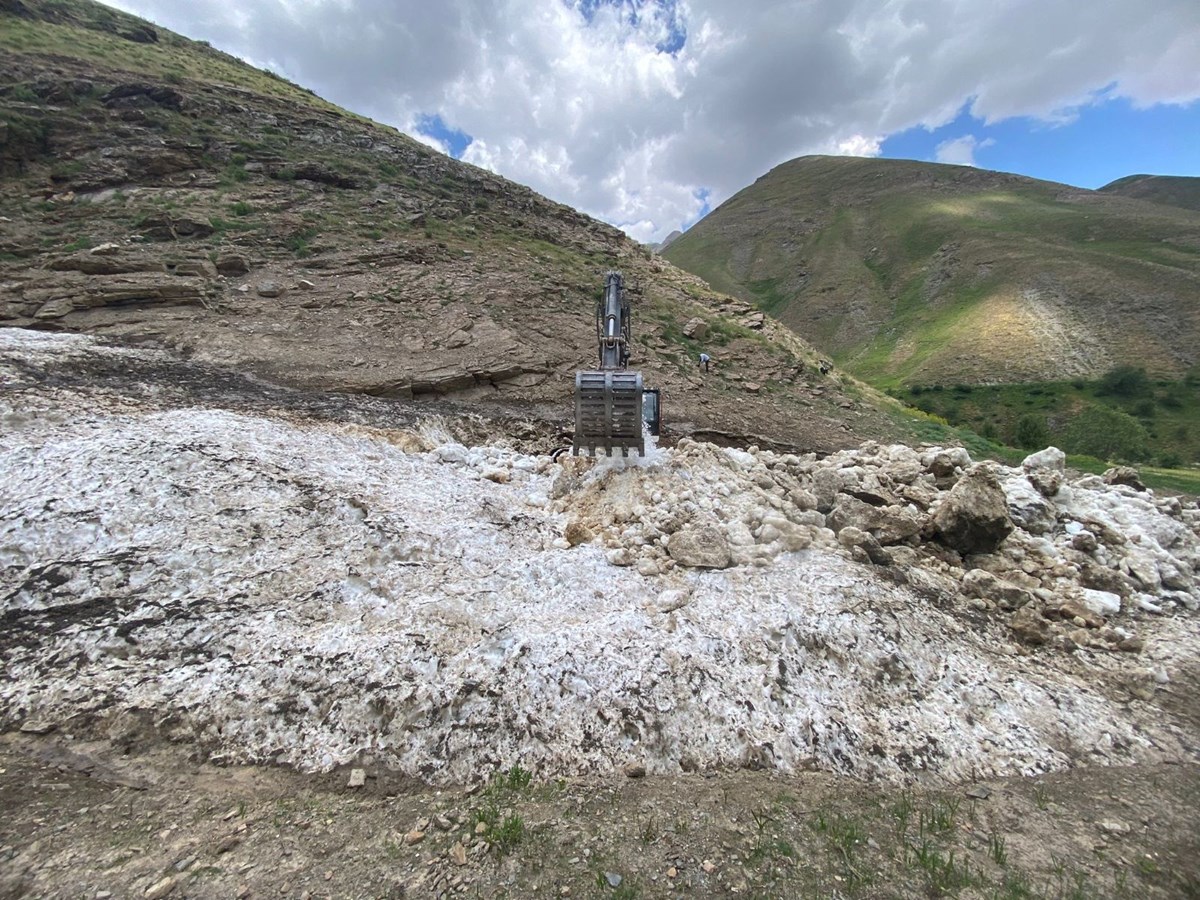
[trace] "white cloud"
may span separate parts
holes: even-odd
[[[976,166],[975,151],[994,145],[995,141],[989,138],[981,141],[969,134],[942,142],[936,147],[935,158],[937,162],[942,163],[970,166]]]
[[[810,152],[877,155],[886,136],[913,126],[939,127],[953,120],[965,104],[988,123],[1019,115],[1067,122],[1079,107],[1104,98],[1126,97],[1136,105],[1187,103],[1200,96],[1200,4],[1194,0],[1158,0],[1150,6],[1125,0],[1097,0],[1081,15],[1076,0],[997,3],[987,0],[636,0],[600,5],[589,18],[578,3],[551,0],[244,0],[234,5],[222,0],[110,0],[120,6],[241,56],[263,60],[336,103],[409,131],[421,115],[432,115],[476,138],[464,157],[624,228],[639,238],[657,239],[695,218],[701,207],[697,191],[708,190],[713,207],[781,161]],[[958,140],[938,149],[969,165],[981,144]],[[673,54],[658,50],[684,27],[687,41]]]

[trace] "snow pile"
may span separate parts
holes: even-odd
[[[311,771],[368,761],[431,780],[468,780],[517,762],[542,776],[614,770],[631,761],[657,773],[731,766],[814,767],[884,779],[963,778],[1048,770],[1077,764],[1196,759],[1196,726],[1158,701],[1196,671],[1195,575],[1200,562],[1196,510],[1092,478],[1069,484],[1049,464],[995,474],[1020,525],[994,550],[967,555],[938,543],[933,520],[955,485],[974,471],[962,450],[868,447],[821,460],[684,443],[639,465],[534,457],[500,446],[464,447],[438,434],[287,421],[225,409],[140,407],[97,386],[86,392],[37,385],[36,370],[67,353],[106,353],[84,338],[0,332],[0,373],[13,389],[0,398],[0,587],[4,619],[0,725],[136,741],[151,734],[192,743],[209,758],[286,763]],[[1046,647],[1038,644],[1017,616],[1039,620]]]

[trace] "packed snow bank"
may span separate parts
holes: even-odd
[[[110,353],[87,339],[0,331],[0,372],[13,389],[0,398],[0,556],[4,621],[0,726],[140,740],[150,733],[192,743],[209,758],[286,763],[311,771],[367,760],[431,780],[468,780],[516,763],[544,775],[611,771],[633,761],[657,773],[731,766],[814,767],[881,779],[966,778],[1067,767],[1197,758],[1196,722],[1170,713],[1171,691],[1193,687],[1200,636],[1192,607],[1200,552],[1193,509],[1094,479],[1025,497],[1023,471],[996,469],[1009,510],[1037,508],[994,549],[966,555],[934,541],[938,512],[971,464],[962,451],[868,447],[820,461],[686,443],[640,466],[528,456],[506,447],[464,447],[436,435],[289,422],[219,408],[149,409],[110,393],[38,386],[37,368],[62,355]],[[1074,602],[1102,593],[1095,607],[1065,608],[1050,584]],[[1010,620],[1038,616],[1043,640]],[[1053,461],[1033,481],[1055,480]]]

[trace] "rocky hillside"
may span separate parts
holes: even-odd
[[[570,424],[573,372],[595,359],[594,307],[606,269],[620,268],[633,288],[635,363],[664,394],[668,436],[688,435],[829,451],[864,437],[897,434],[896,408],[851,382],[818,373],[813,350],[742,301],[718,294],[617,231],[501,178],[445,157],[395,131],[341,110],[298,87],[219,52],[88,0],[10,0],[0,5],[0,177],[6,202],[0,224],[0,325],[92,333],[124,342],[146,342],[295,388],[362,393],[401,400],[458,403],[477,413],[526,415],[546,441],[562,441],[561,428]],[[695,361],[700,348],[715,356],[715,371],[701,379]]]
[[[1142,366],[1158,377],[1179,379],[1200,360],[1200,212],[974,168],[892,160],[804,157],[777,167],[719,207],[664,251],[665,258],[773,314],[857,375],[884,386],[1041,381],[1096,377],[1119,366]]]
[[[1200,212],[1200,177],[1174,176],[1161,176],[1138,174],[1119,179],[1098,189],[1111,194],[1145,200]]]

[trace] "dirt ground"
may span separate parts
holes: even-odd
[[[984,897],[989,898],[1200,897],[1200,766],[1176,765],[1116,769],[1088,768],[1037,777],[1004,779],[941,789],[877,786],[814,772],[793,776],[746,770],[668,778],[640,776],[636,770],[614,778],[545,782],[518,767],[485,784],[436,789],[378,771],[342,771],[318,777],[277,768],[221,768],[189,762],[184,748],[164,745],[137,757],[71,741],[64,735],[9,734],[0,739],[0,897],[510,897],[638,898],[667,897]]]

